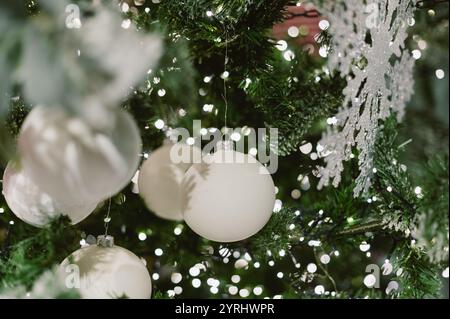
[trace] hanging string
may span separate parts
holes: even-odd
[[[224,67],[224,71],[222,75],[223,81],[224,81],[223,94],[222,96],[225,104],[224,124],[226,132],[227,132],[227,120],[228,106],[227,91],[227,87],[226,82],[228,75],[227,69],[228,57],[228,35],[226,27],[225,28],[225,50]]]
[[[104,220],[105,234],[105,238],[108,234],[109,223],[111,219],[110,217],[111,203],[111,198],[109,198],[108,208],[106,216]]]

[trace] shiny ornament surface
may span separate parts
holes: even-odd
[[[275,199],[275,187],[270,174],[264,166],[251,156],[231,150],[218,150],[215,154],[205,156],[202,164],[194,164],[187,172],[183,180],[182,194],[183,212],[185,221],[192,230],[203,237],[218,242],[232,242],[245,239],[255,234],[264,227],[270,218],[273,211]]]
[[[72,224],[76,224],[86,218],[89,214],[93,212],[97,205],[81,201],[77,204],[68,205],[64,205],[55,200],[48,194],[44,192],[13,162],[9,162],[4,172],[3,179],[3,194],[8,205],[12,212],[21,220],[31,225],[38,227],[42,227],[46,225],[54,218],[60,215],[67,215],[71,220]]]
[[[183,219],[181,208],[181,184],[185,173],[191,165],[195,158],[201,159],[201,150],[195,147],[180,143],[174,144],[168,142],[151,153],[149,158],[145,160],[140,170],[138,183],[139,187],[139,193],[144,200],[148,208],[158,216],[165,219],[178,221]]]
[[[18,146],[24,171],[37,183],[42,190],[48,193],[60,203],[69,204],[75,204],[81,201],[92,202],[99,202],[117,193],[129,183],[138,166],[141,141],[138,129],[133,119],[129,114],[122,110],[114,111],[114,121],[108,130],[104,131],[94,130],[79,118],[70,116],[64,109],[39,106],[33,109],[27,117],[22,127],[18,141]]]
[[[149,273],[142,260],[131,252],[119,246],[105,247],[95,245],[91,245],[80,249],[74,252],[61,263],[60,267],[62,271],[66,273],[66,283],[72,286],[73,289],[79,289],[80,296],[84,299],[114,299],[119,298],[142,299],[149,299],[151,296],[152,285]]]

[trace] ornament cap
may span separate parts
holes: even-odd
[[[105,248],[109,247],[109,248],[114,246],[114,237],[109,235],[99,235],[97,238],[97,245]]]

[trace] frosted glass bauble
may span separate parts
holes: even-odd
[[[116,298],[147,299],[151,298],[151,292],[152,288],[150,275],[142,260],[131,252],[119,246],[105,247],[94,245],[79,249],[73,253],[62,262],[60,266],[62,271],[66,273],[66,284],[68,288],[79,289],[80,296],[85,299],[112,299]]]
[[[139,187],[139,192],[146,204],[148,208],[158,216],[165,219],[178,221],[183,219],[181,208],[181,184],[185,173],[196,158],[200,161],[201,157],[201,149],[181,143],[174,144],[168,141],[166,144],[152,152],[147,160],[145,160],[140,170],[138,183]]]
[[[207,239],[219,242],[232,242],[245,239],[255,234],[264,227],[270,218],[273,211],[275,199],[275,187],[270,174],[264,166],[251,156],[231,150],[220,150],[213,154],[204,156],[202,164],[195,164],[187,171],[183,180],[182,195],[183,215],[185,221],[192,230]]]
[[[114,120],[107,131],[98,131],[93,129],[80,119],[69,115],[62,108],[38,106],[34,108],[26,118],[20,132],[18,145],[24,171],[41,189],[49,194],[59,202],[67,204],[78,203],[82,200],[89,202],[99,202],[115,194],[128,184],[136,171],[139,161],[139,154],[141,150],[141,141],[138,129],[132,117],[126,112],[122,110],[112,111]]]
[[[46,225],[54,218],[60,215],[67,215],[73,224],[77,224],[88,216],[95,209],[97,205],[81,201],[77,204],[67,205],[62,204],[53,199],[50,195],[44,192],[20,169],[16,168],[12,162],[9,162],[4,172],[3,179],[3,194],[8,205],[12,212],[21,220],[31,225],[38,227],[42,227]]]

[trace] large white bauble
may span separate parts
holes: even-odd
[[[82,200],[89,202],[99,202],[110,197],[118,192],[129,183],[138,166],[141,149],[141,141],[138,129],[132,117],[126,112],[122,110],[111,110],[113,121],[108,129],[101,131],[95,130],[79,118],[69,115],[63,108],[38,106],[33,109],[27,117],[22,127],[18,141],[18,146],[24,170],[35,182],[39,187],[61,203],[78,203]]]
[[[38,227],[42,227],[46,225],[54,218],[60,215],[67,215],[71,220],[72,224],[77,224],[88,216],[96,208],[96,204],[92,204],[81,201],[77,204],[68,205],[64,205],[54,200],[51,196],[44,192],[20,169],[16,169],[13,163],[9,162],[4,172],[3,179],[3,194],[8,205],[12,212],[21,220],[31,225]]]
[[[118,246],[106,247],[96,245],[92,245],[80,249],[74,252],[61,263],[61,271],[67,273],[66,281],[72,284],[75,288],[79,288],[80,296],[84,299],[109,299],[125,297],[132,299],[150,299],[152,288],[150,275],[142,260],[128,250]],[[79,279],[78,286],[74,285],[77,279]],[[79,278],[69,277],[79,275]]]
[[[140,170],[138,184],[139,192],[146,204],[148,208],[158,216],[165,219],[178,221],[183,219],[181,208],[181,185],[185,172],[188,170],[195,158],[201,159],[201,150],[195,147],[180,143],[175,144],[168,142],[153,152],[150,156],[143,164]],[[177,157],[183,153],[187,156],[182,161]]]
[[[204,156],[202,164],[195,164],[187,171],[183,180],[182,195],[184,220],[193,231],[207,239],[219,242],[232,242],[245,239],[255,234],[264,227],[270,218],[273,211],[275,199],[275,187],[271,176],[265,167],[254,158],[248,155],[231,150],[219,150],[214,154]],[[234,162],[230,163],[229,158],[235,158]]]

